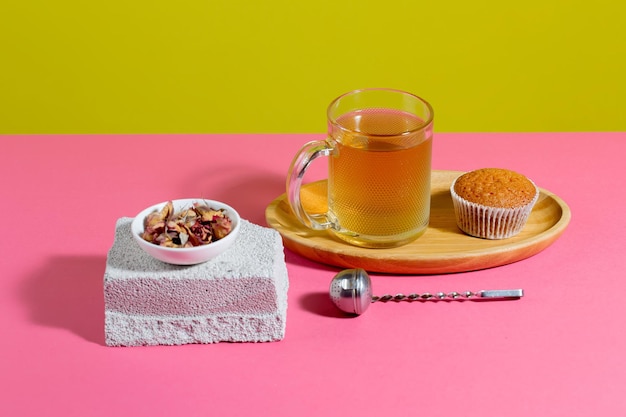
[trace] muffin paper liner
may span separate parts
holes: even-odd
[[[462,231],[469,235],[481,238],[490,239],[503,239],[514,236],[520,232],[526,223],[531,212],[539,196],[539,191],[535,184],[536,193],[532,201],[524,206],[517,208],[502,208],[490,207],[468,201],[458,195],[454,190],[456,178],[450,188],[457,224]]]

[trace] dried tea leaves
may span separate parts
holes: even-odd
[[[187,248],[204,245],[221,239],[230,233],[232,229],[232,222],[223,209],[217,210],[195,202],[191,208],[175,213],[172,201],[170,201],[160,210],[149,214],[144,221],[144,231],[141,237],[147,241],[162,246],[176,248]]]

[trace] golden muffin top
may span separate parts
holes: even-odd
[[[532,201],[538,191],[534,184],[528,178],[521,174],[506,169],[496,168],[483,168],[463,174],[456,181],[454,187],[454,191],[462,198],[468,201],[485,206],[503,208],[514,208],[524,206]]]

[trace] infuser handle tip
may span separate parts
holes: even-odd
[[[482,290],[478,292],[478,297],[484,299],[515,299],[523,297],[523,289],[511,289],[507,290]]]

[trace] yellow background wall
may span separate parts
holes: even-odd
[[[3,0],[0,4],[0,133],[66,133],[325,132],[325,109],[330,100],[343,92],[362,87],[390,87],[411,91],[429,100],[435,108],[436,131],[591,131],[626,130],[626,61],[626,7],[619,0],[529,0],[521,3],[498,0],[455,1],[387,0],[377,1],[299,0],[120,0],[98,1],[68,0]]]

